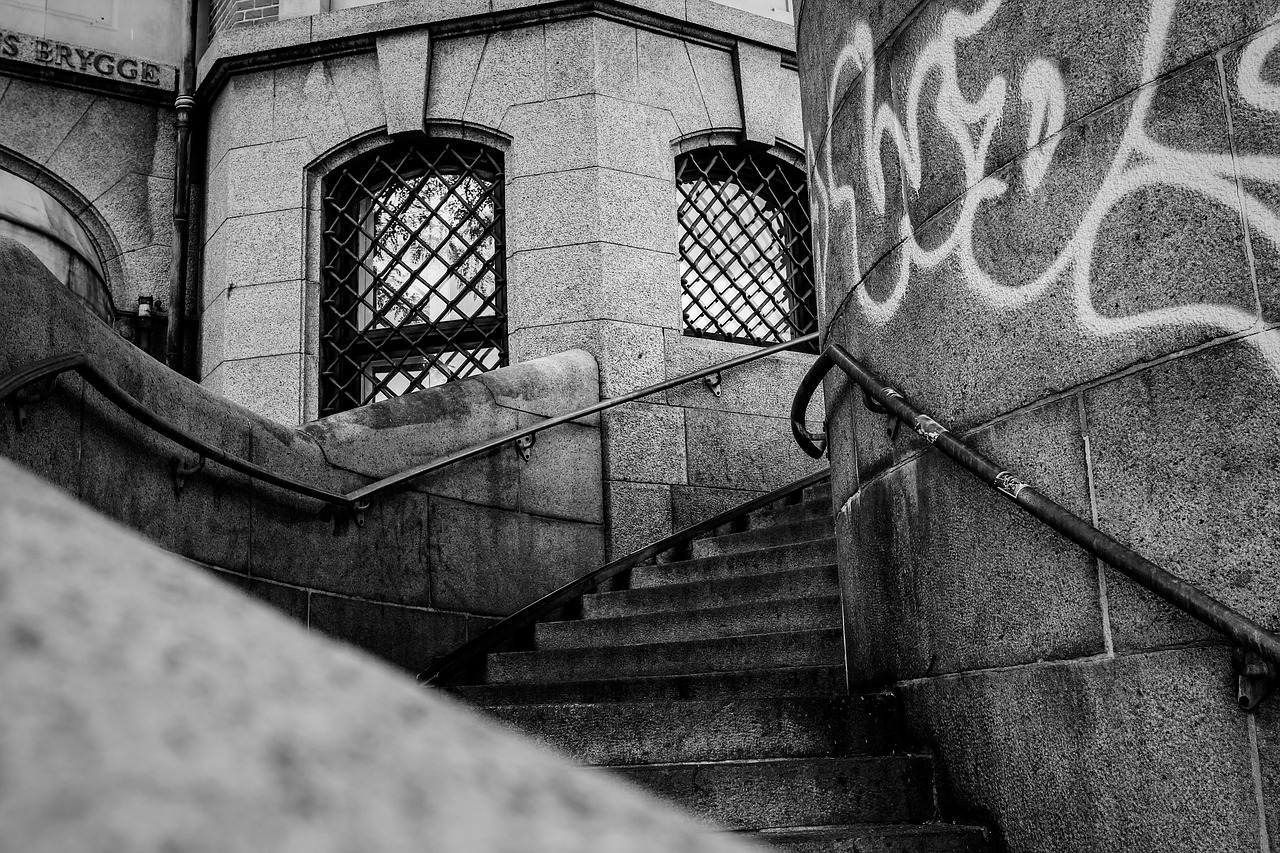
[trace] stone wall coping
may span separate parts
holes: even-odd
[[[199,61],[197,81],[202,97],[210,100],[232,74],[375,50],[377,36],[413,29],[425,29],[436,39],[525,27],[555,21],[592,16],[615,20],[688,41],[729,49],[740,40],[780,50],[784,67],[796,68],[795,33],[793,26],[709,0],[680,0],[674,5],[655,0],[501,0],[501,7],[490,0],[386,0],[382,2],[333,12],[232,28],[217,34]]]

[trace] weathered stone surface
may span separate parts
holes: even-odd
[[[603,543],[599,525],[541,518],[434,497],[431,501],[429,540],[431,571],[431,605],[436,608],[492,615],[506,615],[603,563]]]
[[[293,118],[291,107],[296,103],[293,83],[304,78],[311,66],[307,64],[272,70],[232,75],[209,107],[208,124],[208,165],[215,168],[232,148],[269,142],[275,139],[296,138],[302,125],[276,121],[276,110],[285,109],[282,119]]]
[[[495,129],[501,125],[503,115],[512,104],[546,99],[545,46],[543,27],[535,26],[511,30],[502,30],[488,34],[474,82],[463,116],[464,120]]]
[[[357,654],[305,634],[303,629],[88,512],[6,462],[0,462],[0,577],[6,593],[0,604],[5,650],[0,657],[0,715],[7,721],[0,745],[4,765],[22,784],[6,786],[0,800],[0,845],[14,849],[78,849],[107,842],[131,849],[185,848],[248,851],[268,846],[302,846],[315,851],[420,849],[424,838],[444,849],[495,851],[510,849],[511,838],[528,851],[728,851],[740,848],[731,838],[707,833],[655,802],[600,776],[575,769]]]
[[[1280,151],[1274,131],[1274,113],[1256,96],[1257,82],[1276,78],[1275,30],[1271,29],[1222,58],[1232,125],[1235,165],[1245,196],[1245,215],[1249,223],[1255,278],[1264,322],[1280,321],[1280,234],[1266,224],[1271,213],[1280,203],[1280,190],[1271,177],[1273,159]]]
[[[588,427],[573,421],[538,434],[528,462],[518,462],[519,482],[518,510],[538,516],[599,524],[604,522],[602,483],[603,473],[601,435],[598,427]],[[530,425],[539,419],[521,412],[519,419],[521,427]]]
[[[428,30],[418,30],[378,36],[376,42],[379,74],[381,78],[383,100],[386,110],[388,133],[395,133],[422,129],[431,60],[431,40]]]
[[[687,432],[690,484],[760,491],[768,491],[800,478],[823,466],[804,455],[792,440],[789,419],[687,408],[685,416]]]
[[[158,176],[133,173],[124,176],[94,200],[92,206],[103,220],[111,224],[113,232],[121,250],[126,252],[158,244],[168,244],[172,232],[173,186],[172,175]]]
[[[224,292],[225,305],[223,334],[225,339],[224,358],[230,360],[292,354],[301,351],[300,318],[302,311],[303,284],[298,281],[283,281],[273,283],[242,286]]]
[[[693,68],[686,43],[640,29],[637,44],[639,67],[639,99],[643,103],[670,111],[681,136],[713,126]]]
[[[4,140],[5,147],[39,163],[44,163],[53,155],[71,130],[83,117],[97,99],[94,95],[70,89],[56,88],[15,78],[7,87],[0,103],[0,139]]]
[[[600,399],[610,398],[663,381],[663,329],[654,326],[606,321],[585,321],[525,329],[512,332],[510,336],[511,359],[518,361],[581,347],[594,355],[600,367]]]
[[[782,417],[789,417],[792,400],[801,379],[813,361],[813,355],[796,352],[784,352],[725,371],[721,376],[720,396],[716,398],[702,381],[688,383],[667,391],[667,401],[673,405]],[[685,336],[669,328],[666,333],[667,376],[675,378],[730,359],[750,354],[759,347]],[[824,421],[821,394],[816,394],[809,411],[809,421],[816,429]]]
[[[687,482],[685,442],[685,412],[681,408],[641,403],[631,403],[603,413],[603,438],[606,456],[605,475],[609,480],[623,480],[633,482],[680,484]]]
[[[212,575],[224,583],[234,587],[267,604],[304,626],[308,625],[309,606],[311,591],[304,588],[253,578],[245,575],[201,564],[204,568],[209,569]]]
[[[202,300],[206,306],[230,287],[234,290],[243,286],[296,281],[302,278],[302,258],[297,239],[304,219],[303,211],[295,208],[226,219],[210,238],[205,249],[205,273]],[[287,311],[294,324],[300,325],[301,305],[295,305]]]
[[[293,425],[301,421],[301,413],[299,407],[300,389],[301,353],[265,356],[232,360],[228,358],[210,374],[210,379],[218,383],[219,393],[231,401],[244,406],[260,416],[280,423]]]
[[[343,142],[354,135],[348,124],[338,97],[332,66],[328,62],[318,61],[279,68],[275,72],[275,84],[272,105],[273,135],[276,140],[290,140],[304,134],[314,151],[323,152]]]
[[[513,284],[508,293],[509,326],[512,330],[592,319],[675,326],[680,322],[680,293],[672,284],[677,275],[676,260],[669,254],[603,242],[593,242],[518,252],[508,259],[508,275]]]
[[[735,72],[733,56],[730,52],[689,42],[686,46],[699,90],[706,108],[711,127],[735,129],[743,128],[743,116],[739,94],[738,76]],[[767,104],[761,103],[759,107],[765,122],[770,111],[776,107],[776,103]],[[752,80],[764,88],[769,89],[772,77]],[[760,53],[777,55],[776,51],[759,47]],[[758,70],[754,67],[747,72],[749,78],[755,78]],[[770,120],[768,144],[773,144],[772,124]],[[764,93],[754,89],[749,95],[754,98]]]
[[[1280,624],[1280,592],[1273,568],[1280,533],[1270,521],[1280,510],[1276,487],[1280,456],[1273,439],[1274,425],[1280,417],[1280,395],[1274,366],[1248,341],[1211,349],[1136,373],[1086,392],[1087,410],[1092,440],[1092,460],[1100,527],[1145,556],[1231,606],[1271,627]],[[1111,623],[1118,648],[1148,648],[1206,634],[1206,629],[1135,588],[1132,583],[1108,571]]]
[[[1192,649],[1027,667],[912,682],[902,688],[909,730],[935,750],[947,775],[942,805],[945,814],[986,814],[999,828],[1005,847],[1014,853],[1051,853],[1106,849],[1138,853],[1168,849],[1253,851],[1258,846],[1258,811],[1250,766],[1248,720],[1234,705],[1234,682],[1225,650]]]
[[[547,417],[568,413],[591,405],[599,401],[598,384],[598,368],[594,358],[587,350],[575,349],[556,354],[551,357],[514,365],[500,372],[493,372],[477,375],[474,379],[490,392],[495,403],[500,406]],[[595,415],[579,422],[597,424],[599,416]]]
[[[1104,649],[1098,574],[1093,560],[937,452],[931,452],[866,483],[837,518],[851,670],[857,681],[869,683],[1096,654]],[[974,447],[1078,514],[1088,517],[1088,490],[1075,400],[1068,399],[1002,422],[972,438]]]
[[[302,138],[231,149],[223,161],[226,168],[226,216],[238,216],[305,207],[304,168],[314,155],[307,140]],[[211,222],[210,227],[217,227],[217,222]]]
[[[736,44],[733,59],[737,80],[738,96],[741,106],[741,118],[744,136],[747,140],[770,145],[774,144],[780,108],[778,83],[781,73],[779,53],[752,43],[740,41]]]
[[[609,521],[609,559],[615,559],[633,552],[671,533],[672,529],[672,487],[664,485],[618,482],[605,482],[606,511]]]
[[[380,84],[381,78],[376,55],[373,51],[326,60],[326,68],[331,77],[348,126],[353,137],[385,126],[388,121]]]
[[[762,492],[683,485],[672,486],[671,495],[671,511],[674,529],[680,529],[710,518],[759,496]]]
[[[466,642],[468,617],[458,613],[443,613],[421,608],[413,608],[312,592],[309,598],[308,624],[311,629],[359,648],[414,675],[426,668],[435,656],[456,648]]]
[[[433,46],[432,69],[428,87],[427,114],[428,118],[459,119],[464,115],[486,44],[486,35],[439,40]]]

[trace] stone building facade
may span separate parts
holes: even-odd
[[[746,147],[766,161],[803,170],[798,81],[790,26],[712,2],[612,4],[605,10],[482,4],[296,2],[278,4],[215,2],[202,10],[188,302],[190,373],[210,390],[288,426],[311,422],[325,410],[321,403],[325,181],[384,146],[468,142],[495,153],[503,168],[506,364],[582,347],[600,362],[600,394],[617,395],[753,349],[751,345],[686,336],[681,310],[676,159],[691,151]],[[138,311],[163,320],[172,246],[173,118],[181,24],[175,4],[130,4],[109,21],[75,20],[48,10],[37,20],[0,5],[0,21],[33,45],[28,53],[4,63],[0,166],[47,190],[83,222],[98,251],[122,330],[139,338]],[[606,416],[603,495],[612,553],[624,552],[672,529],[788,481],[810,467],[787,443],[786,398],[810,356],[786,352],[728,376],[716,394],[705,386],[677,389]],[[126,28],[135,34],[110,75],[74,52],[116,50]],[[52,61],[44,62],[35,42],[52,44]],[[120,70],[157,70],[123,80]]]
[[[1280,407],[1278,268],[1280,21],[1275,3],[932,2],[916,5],[805,0],[797,29],[819,257],[827,290],[823,331],[921,409],[1077,515],[1272,630],[1279,624],[1276,563],[1279,462],[1273,434]],[[1231,650],[1219,636],[1065,541],[968,476],[908,430],[894,431],[833,376],[827,388],[851,676],[864,686],[897,686],[918,741],[935,748],[947,770],[951,813],[990,819],[1013,851],[1267,850],[1278,833],[1275,699],[1255,716],[1237,709]]]

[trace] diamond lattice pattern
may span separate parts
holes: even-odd
[[[322,300],[322,415],[422,389],[506,365],[507,359],[502,176],[501,155],[477,144],[433,139],[428,143],[381,149],[345,168],[327,181],[324,202],[324,296]]]
[[[759,344],[778,343],[806,334],[816,329],[815,292],[809,243],[808,206],[804,175],[800,170],[768,155],[732,148],[707,148],[684,155],[677,162],[677,179],[681,198],[679,207],[682,302],[686,334]]]

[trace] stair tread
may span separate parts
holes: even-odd
[[[696,539],[693,544],[694,558],[703,558],[734,553],[738,554],[751,553],[765,548],[800,544],[830,538],[834,530],[834,515],[823,515],[780,524],[749,529],[745,531],[721,534]]]
[[[797,567],[787,564],[788,559],[798,559],[805,565],[831,563],[835,558],[835,537],[829,534],[824,537],[731,553],[637,567],[632,570],[631,579],[632,589],[705,578],[733,576],[743,574],[764,574],[770,571],[751,564],[781,564],[777,571]],[[828,555],[820,559],[814,552]]]
[[[740,602],[707,608],[653,610],[635,614],[593,615],[583,619],[542,623],[536,625],[535,646],[540,649],[561,648],[608,647],[626,644],[628,637],[643,637],[642,642],[681,641],[751,635],[768,627],[770,633],[823,628],[838,628],[840,624],[840,598],[837,593],[803,598],[785,598]]]
[[[703,769],[707,768],[728,769],[744,769],[806,765],[849,765],[879,763],[932,761],[932,757],[926,753],[897,752],[885,755],[814,756],[800,757],[763,757],[759,758],[701,761],[690,761],[612,766],[610,770],[640,770]]]
[[[591,698],[577,701],[677,701],[758,696],[791,697],[840,695],[845,683],[843,668],[839,666],[767,668],[738,672],[609,678],[579,681],[557,681],[534,683],[461,685],[446,689],[473,704],[490,705],[504,699],[516,700],[528,695],[580,695],[596,691],[604,696],[633,698]],[[642,696],[653,698],[641,700],[634,698]]]
[[[704,607],[722,597],[740,604],[778,600],[801,593],[808,594],[821,590],[838,593],[838,569],[832,562],[767,572],[695,580],[583,595],[584,618],[605,618],[681,608]]]

